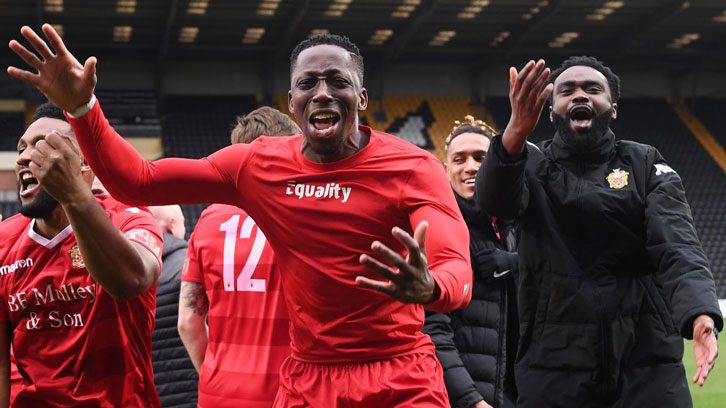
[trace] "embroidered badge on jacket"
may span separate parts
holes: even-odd
[[[86,266],[80,252],[78,245],[74,245],[69,251],[73,267],[78,268],[85,268]]]
[[[628,185],[628,178],[629,172],[624,171],[616,167],[606,178],[609,183],[610,188],[618,189],[622,189],[624,187]]]

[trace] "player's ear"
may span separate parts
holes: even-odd
[[[92,176],[93,174],[93,173],[90,166],[86,160],[83,156],[80,156],[81,167],[81,171],[82,173],[86,172],[90,172]]]
[[[553,109],[551,104],[549,107],[549,118],[550,122],[553,122]]]
[[[290,91],[288,91],[288,110],[289,112],[294,114],[294,108],[292,102],[292,92]]]
[[[616,119],[617,117],[617,103],[612,103],[611,107],[612,109],[612,113],[611,117],[612,119]]]
[[[368,99],[367,90],[364,88],[362,88],[359,95],[358,111],[365,111],[368,105]]]

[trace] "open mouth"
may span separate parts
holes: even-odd
[[[33,176],[31,172],[27,171],[20,174],[20,193],[21,197],[26,197],[33,194],[37,189],[40,186],[38,180]]]
[[[594,115],[593,109],[586,105],[579,105],[571,108],[569,115],[570,120],[573,124],[573,128],[586,128],[590,126]]]
[[[312,126],[313,134],[319,137],[324,137],[333,133],[337,126],[340,120],[340,116],[337,112],[327,111],[325,112],[319,112],[311,115],[309,122]]]
[[[473,178],[465,179],[464,178],[463,183],[468,186],[474,186],[476,178],[475,177],[471,177]]]

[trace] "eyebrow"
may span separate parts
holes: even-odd
[[[45,137],[45,135],[41,134],[36,134],[32,136],[31,136],[28,141],[27,143],[22,139],[22,135],[18,142],[17,146],[18,150],[21,146],[21,144],[25,146],[31,145],[36,142],[40,139]]]
[[[334,69],[329,69],[321,72],[319,71],[312,70],[306,71],[304,71],[300,74],[305,74],[317,76],[327,76],[345,72],[343,70],[332,68]]]
[[[596,80],[584,80],[586,81],[582,81],[583,86],[585,87],[595,85],[603,86],[604,88],[604,83],[600,81]],[[571,80],[570,81],[566,81],[561,83],[557,85],[558,88],[565,87],[571,87],[576,85],[579,81]]]
[[[481,153],[487,153],[487,150],[481,149],[477,149],[475,150],[463,150],[457,151],[450,153],[453,157],[453,155],[458,155],[468,153],[472,154]]]

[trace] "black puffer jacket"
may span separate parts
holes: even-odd
[[[455,408],[469,408],[482,399],[495,408],[504,406],[505,393],[510,401],[516,400],[516,390],[513,375],[513,365],[517,342],[515,290],[514,280],[517,274],[517,254],[511,252],[517,247],[512,221],[497,220],[494,228],[491,217],[475,208],[473,203],[455,194],[470,233],[470,247],[474,277],[471,303],[465,308],[444,314],[427,311],[423,331],[430,335],[436,347],[436,354],[444,369],[444,378],[451,404]],[[497,237],[497,229],[501,238]]]
[[[152,362],[155,383],[163,407],[197,407],[197,400],[198,375],[177,332],[178,306],[182,271],[186,254],[187,242],[165,232],[162,256],[163,266],[157,289],[156,325],[152,335]]]
[[[501,136],[495,137],[477,178],[477,196],[483,208],[492,214],[504,217],[518,217],[520,269],[518,294],[520,318],[520,341],[515,369],[520,407],[689,407],[691,401],[682,361],[683,337],[692,338],[693,320],[700,314],[710,314],[720,331],[723,323],[708,262],[696,234],[680,178],[653,147],[627,141],[617,141],[609,130],[584,152],[577,153],[558,135],[536,147],[529,143],[521,156],[510,157],[501,145]]]

